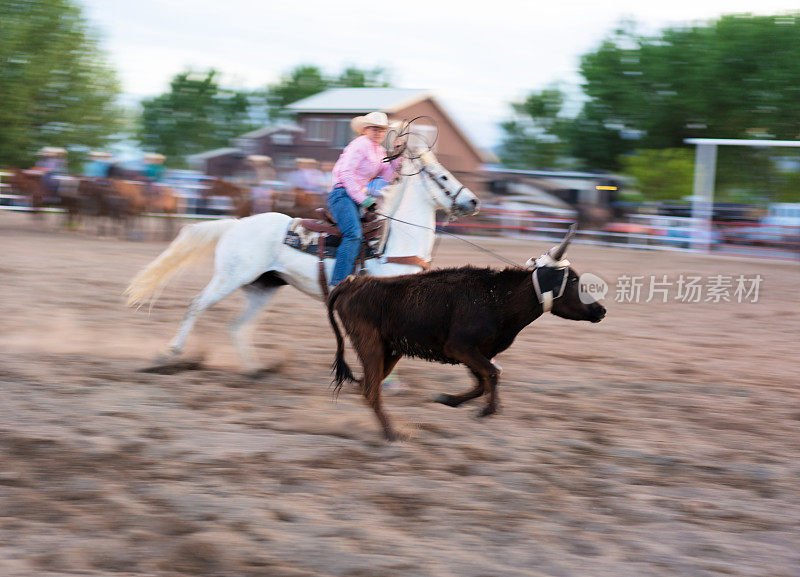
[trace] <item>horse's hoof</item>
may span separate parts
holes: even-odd
[[[434,402],[442,404],[453,407],[457,407],[460,404],[457,399],[454,395],[446,394],[442,393],[435,396],[433,399]]]

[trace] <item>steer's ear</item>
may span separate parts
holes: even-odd
[[[567,247],[572,239],[575,235],[577,230],[577,223],[573,223],[570,227],[565,237],[560,244],[552,248],[548,253],[554,261],[559,261],[562,259]]]
[[[536,257],[530,257],[525,264],[525,268],[527,269],[531,269],[535,268],[536,261]]]

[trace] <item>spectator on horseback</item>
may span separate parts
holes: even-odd
[[[84,176],[91,178],[100,178],[104,179],[108,178],[111,165],[112,154],[104,151],[90,151],[89,158],[84,167]]]
[[[297,168],[290,174],[289,181],[292,186],[295,190],[305,191],[317,193],[322,193],[326,191],[324,184],[324,176],[322,172],[319,168],[319,164],[315,159],[307,158],[297,158],[295,161]]]
[[[243,168],[239,175],[239,180],[244,183],[250,186],[254,186],[259,185],[265,181],[274,181],[277,175],[271,157],[264,155],[250,155],[246,157]]]
[[[158,153],[147,153],[144,155],[145,167],[144,174],[148,181],[153,182],[158,182],[163,178],[165,156]]]
[[[145,168],[144,172],[145,188],[145,194],[150,197],[159,195],[158,182],[162,181],[164,170],[164,164],[165,156],[158,153],[146,153],[144,156]]]
[[[249,155],[242,164],[234,179],[238,183],[249,188],[251,196],[253,214],[267,212],[272,209],[272,186],[277,177],[271,157],[264,155]]]
[[[392,180],[399,169],[402,158],[399,157],[385,163],[386,151],[382,146],[389,124],[386,113],[375,111],[355,118],[351,122],[351,127],[354,133],[358,135],[343,151],[333,168],[333,180],[335,184],[328,196],[328,207],[342,234],[342,240],[338,250],[335,264],[330,282],[330,286],[335,286],[352,272],[361,246],[362,236],[359,208],[369,211],[374,211],[378,200],[382,197],[381,190]]]
[[[48,146],[40,150],[38,154],[39,158],[34,168],[42,173],[42,185],[49,196],[57,196],[58,190],[58,177],[67,174],[67,170],[66,157],[67,151],[62,148]]]

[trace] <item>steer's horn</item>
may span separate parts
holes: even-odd
[[[575,235],[577,230],[577,223],[573,223],[570,227],[565,237],[560,244],[552,248],[548,253],[554,261],[558,261],[562,259],[567,247],[572,239]]]

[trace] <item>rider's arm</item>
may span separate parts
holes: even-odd
[[[359,138],[350,143],[343,151],[342,154],[336,164],[336,170],[335,179],[344,186],[349,196],[358,204],[364,201],[366,196],[366,192],[363,187],[359,185],[360,180],[355,173],[355,169],[367,153],[367,149],[365,145],[369,142],[367,139],[362,140]]]
[[[387,163],[384,163],[379,176],[388,182],[391,182],[395,175],[400,169],[400,166],[402,162],[402,157],[399,157]]]

